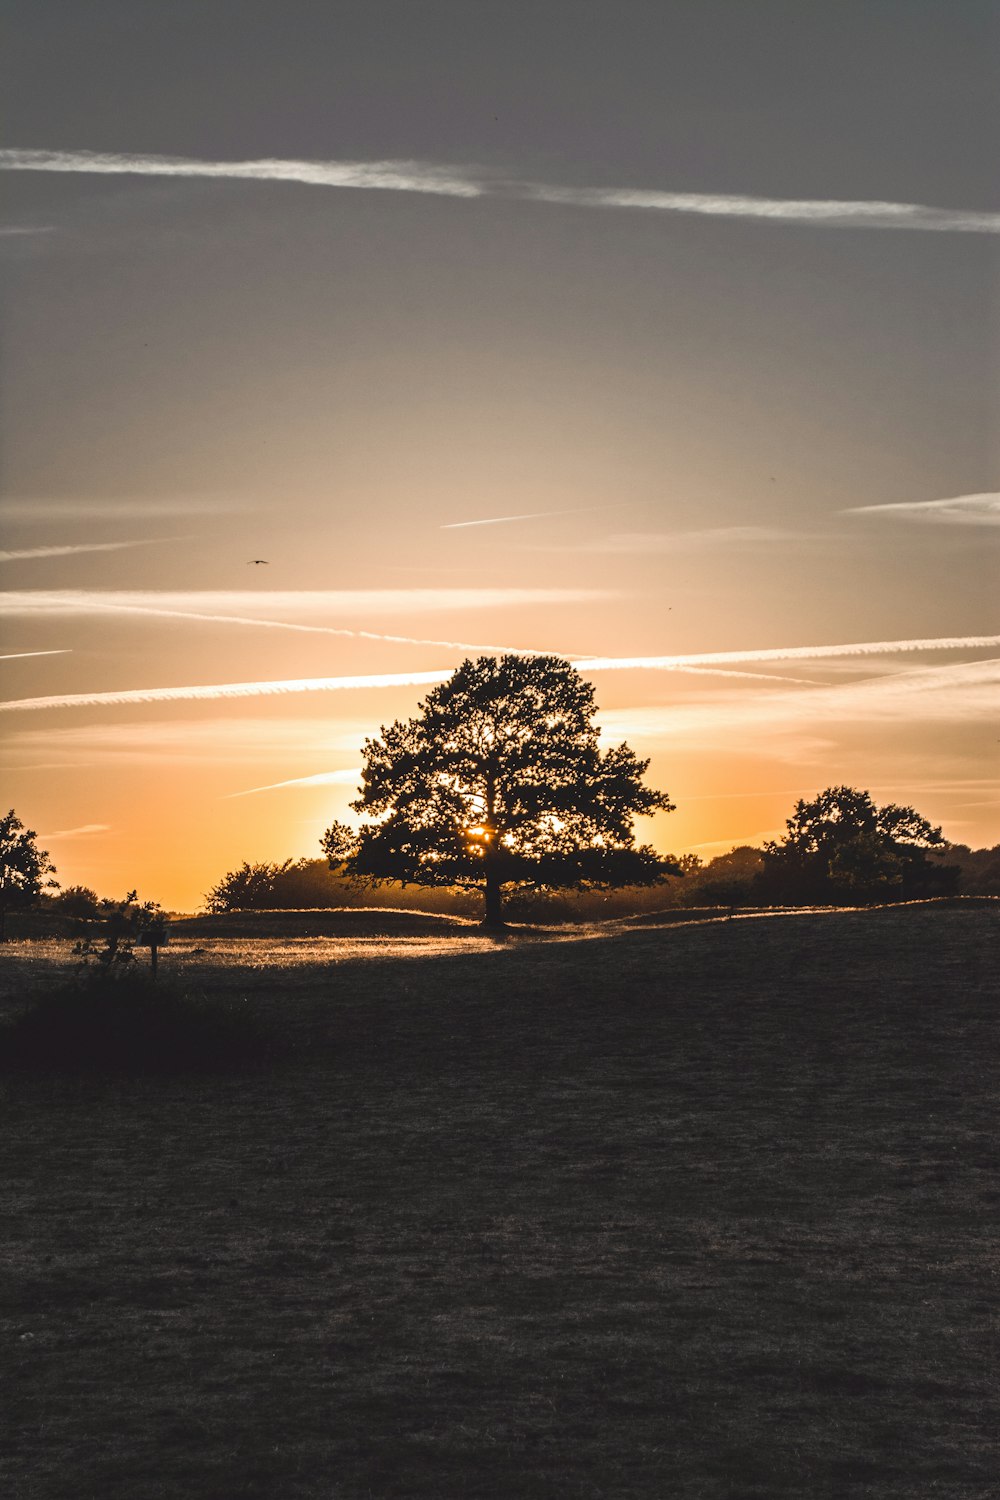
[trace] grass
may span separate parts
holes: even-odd
[[[613,1500],[985,1499],[995,1493],[996,980],[1000,930],[995,906],[923,906],[626,928],[567,941],[385,936],[382,957],[364,938],[188,935],[163,953],[160,966],[227,1003],[249,1004],[284,1041],[285,1055],[271,1069],[172,1077],[5,1074],[6,1264],[3,1339],[10,1433],[0,1484],[10,1500],[163,1500],[190,1497]],[[12,944],[3,956],[8,1010],[64,972],[68,944]]]
[[[88,1075],[182,1074],[266,1065],[276,1060],[280,1049],[274,1025],[269,1027],[258,1010],[236,995],[220,997],[179,984],[175,978],[159,980],[134,961],[112,976],[91,970],[45,988],[0,1032],[0,1064],[12,1071]]]

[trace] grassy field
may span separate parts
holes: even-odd
[[[278,1040],[270,1062],[210,1075],[114,1077],[5,1071],[3,1348],[7,1441],[0,1463],[0,1491],[9,1500],[380,1499],[842,1500],[991,1500],[997,1489],[997,983],[1000,931],[997,902],[595,928],[493,943],[471,929],[266,935],[190,927],[162,957],[162,971],[264,1016]],[[5,1012],[68,966],[69,943],[10,943],[0,957]]]

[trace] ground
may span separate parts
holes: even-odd
[[[1000,936],[997,902],[617,925],[493,942],[472,929],[424,932],[381,916],[381,935],[221,935],[205,924],[173,939],[160,970],[267,1014],[282,1043],[270,1060],[205,1076],[99,1078],[11,1071],[3,1075],[6,1183],[3,1347],[10,1433],[0,1484],[10,1500],[172,1500],[176,1497],[597,1500],[987,1499],[996,1482],[996,1031]],[[68,963],[68,943],[16,942],[0,958],[7,1011]]]

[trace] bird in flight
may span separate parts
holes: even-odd
[[[248,561],[247,565],[269,565],[268,560],[256,558]]]

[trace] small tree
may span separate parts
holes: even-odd
[[[293,861],[289,858],[281,864],[244,862],[238,869],[227,873],[220,882],[205,895],[206,910],[214,914],[232,911],[271,909],[281,904],[276,894],[276,886],[282,875],[292,867]]]
[[[120,977],[134,961],[134,944],[141,931],[154,924],[163,925],[164,913],[156,902],[137,903],[137,890],[131,890],[121,902],[106,898],[98,903],[98,912],[102,924],[100,933],[85,936],[72,950],[79,960],[78,970],[99,984]]]
[[[760,880],[762,889],[782,899],[848,904],[943,893],[953,888],[957,871],[932,862],[933,851],[944,846],[943,834],[912,808],[891,804],[878,808],[867,791],[842,786],[828,788],[811,801],[800,799],[786,825],[788,832],[785,839],[764,844],[764,866]]]
[[[55,870],[47,853],[37,848],[35,832],[25,828],[12,809],[0,819],[0,941],[6,940],[6,916],[9,911],[22,910],[33,905],[46,889],[55,887],[56,881],[44,878]]]
[[[47,898],[45,904],[48,909],[62,916],[81,919],[96,919],[100,912],[100,901],[94,889],[80,885],[74,885],[66,888]]]
[[[603,887],[655,884],[677,868],[646,845],[633,844],[633,816],[673,810],[667,796],[642,784],[648,761],[639,761],[627,745],[600,751],[593,689],[568,662],[559,658],[507,656],[465,661],[447,682],[427,695],[418,718],[394,723],[364,745],[361,795],[352,808],[371,817],[357,834],[344,824],[333,824],[321,841],[331,865],[364,880],[481,888],[484,896],[484,926],[502,926],[503,892],[520,888]]]

